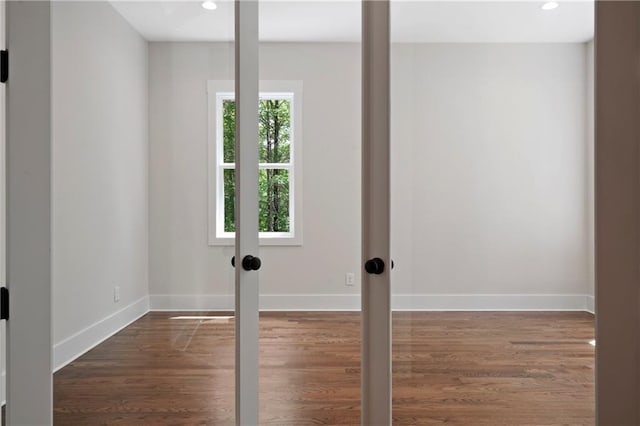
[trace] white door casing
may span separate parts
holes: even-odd
[[[52,394],[51,283],[51,74],[50,3],[46,1],[9,1],[7,5],[7,44],[10,56],[9,80],[7,84],[6,186],[6,273],[11,302],[9,319],[7,323],[7,425],[47,425],[52,423]]]

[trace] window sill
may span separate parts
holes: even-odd
[[[297,236],[292,237],[259,237],[259,246],[302,246],[302,238]],[[218,238],[216,237],[209,241],[209,246],[235,246],[235,238],[231,237],[222,237]]]

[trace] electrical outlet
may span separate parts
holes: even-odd
[[[355,274],[353,273],[347,273],[345,276],[345,285],[348,286],[355,286]]]
[[[119,302],[120,298],[120,288],[121,287],[117,286],[115,287],[114,288],[114,292],[113,294],[114,302]]]

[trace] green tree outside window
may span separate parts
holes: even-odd
[[[289,169],[280,165],[289,165],[291,156],[291,101],[286,99],[262,99],[259,103],[259,160],[262,165],[259,172],[259,232],[290,232],[290,212]],[[223,100],[223,157],[225,163],[235,163],[235,100]],[[224,232],[235,232],[235,171],[231,169],[224,169]]]

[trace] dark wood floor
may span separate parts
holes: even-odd
[[[394,312],[394,391],[393,408],[394,424],[513,425],[594,425],[594,348],[587,342],[594,337],[594,317],[588,313]],[[55,374],[54,379],[54,418],[57,425],[125,424],[130,425],[232,425],[234,416],[234,340],[232,319],[175,319],[197,315],[221,315],[186,313],[150,313]],[[360,365],[360,317],[358,313],[307,312],[303,313],[261,313],[260,372],[261,423],[276,425],[359,425]]]

